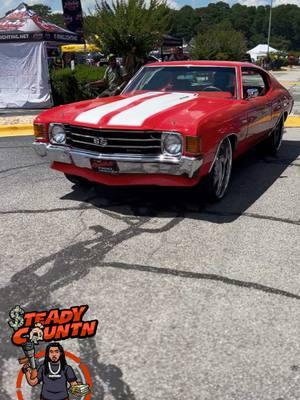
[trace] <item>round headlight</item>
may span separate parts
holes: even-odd
[[[170,133],[171,134],[166,134],[163,144],[164,146],[164,150],[168,153],[172,155],[176,155],[180,153],[182,150],[182,141],[180,136],[179,135]]]
[[[66,136],[63,125],[60,125],[56,124],[58,125],[53,125],[50,132],[51,137],[51,141],[54,142],[58,144],[64,144],[66,139]]]

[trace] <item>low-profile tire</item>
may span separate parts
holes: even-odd
[[[68,180],[74,184],[74,185],[84,187],[90,186],[92,183],[88,180],[84,178],[69,174],[64,174],[67,179]]]
[[[231,176],[232,166],[232,145],[228,137],[222,141],[218,149],[216,157],[212,168],[209,174],[205,179],[204,186],[205,192],[207,196],[210,201],[220,201],[225,195],[227,191],[229,184]]]
[[[281,147],[284,128],[284,123],[282,118],[272,131],[269,137],[262,142],[258,145],[259,152],[263,155],[276,155],[280,148]]]

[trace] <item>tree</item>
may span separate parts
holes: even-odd
[[[98,18],[94,15],[87,15],[85,16],[84,17],[84,29],[85,37],[88,38],[94,38],[98,31],[98,24],[99,26]]]
[[[270,46],[276,49],[280,49],[282,51],[288,51],[291,47],[291,41],[281,36],[274,36],[274,34],[271,38],[270,42]]]
[[[246,42],[243,34],[233,29],[229,22],[227,22],[212,26],[207,32],[200,33],[194,38],[193,42],[192,55],[194,59],[226,60],[241,60],[246,51]]]
[[[234,29],[243,33],[248,40],[249,40],[251,35],[252,35],[251,28],[254,22],[256,13],[256,8],[254,7],[247,7],[247,6],[236,3],[231,7],[231,11],[230,20]]]
[[[42,4],[36,4],[34,5],[28,5],[29,8],[33,11],[37,13],[40,17],[45,18],[49,17],[52,12],[51,6],[50,8],[49,6]]]
[[[94,29],[99,38],[94,40],[99,47],[123,56],[128,55],[134,46],[136,49],[136,55],[143,56],[156,46],[164,33],[168,32],[170,24],[170,10],[167,5],[165,0],[114,0],[112,3],[105,0],[100,2],[96,2],[96,11],[95,15],[97,19],[96,25]]]
[[[204,32],[208,30],[213,25],[219,24],[225,20],[229,20],[231,11],[229,4],[225,2],[221,1],[216,3],[211,3],[206,7],[200,8],[195,10],[199,18],[200,16],[201,22],[200,31]]]
[[[62,13],[55,13],[53,14],[52,14],[47,17],[47,21],[48,21],[59,26],[64,27],[64,17]]]
[[[198,15],[192,7],[187,5],[183,7],[179,10],[173,10],[173,19],[172,23],[173,27],[170,34],[178,37],[183,38],[188,42],[190,41],[193,36],[197,33],[197,28],[200,22],[200,19]]]

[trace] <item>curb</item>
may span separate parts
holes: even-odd
[[[300,115],[289,115],[284,125],[287,128],[299,128],[300,126]]]
[[[20,136],[26,136],[33,135],[33,125],[31,124],[18,124],[16,125],[4,125],[0,126],[0,137]]]

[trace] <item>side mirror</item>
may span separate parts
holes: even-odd
[[[259,96],[259,92],[258,89],[254,88],[250,89],[247,89],[247,95],[246,99],[248,100]]]

